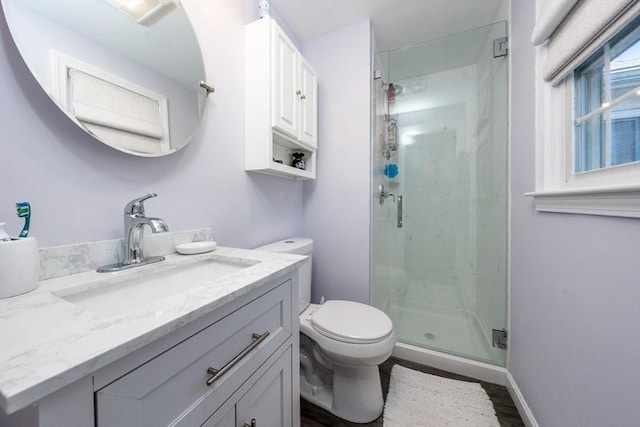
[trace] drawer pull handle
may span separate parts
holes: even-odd
[[[245,422],[243,427],[255,427],[257,426],[255,417],[254,419],[251,420],[251,424],[246,423]]]
[[[221,378],[224,374],[232,368],[242,359],[250,352],[269,336],[270,332],[266,330],[262,335],[256,334],[257,333],[252,334],[253,342],[238,354],[231,360],[226,364],[219,370],[209,367],[206,372],[212,376],[206,380],[206,385],[210,386],[216,381]]]

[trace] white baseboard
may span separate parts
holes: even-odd
[[[535,419],[533,414],[525,400],[516,383],[515,380],[508,371],[506,374],[506,387],[526,427],[539,427],[539,425]]]
[[[504,386],[506,385],[506,369],[493,365],[435,351],[403,343],[396,343],[393,353],[393,356],[429,366],[449,372]]]

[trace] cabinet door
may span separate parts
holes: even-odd
[[[301,56],[300,60],[299,86],[301,91],[300,100],[300,140],[314,150],[317,146],[317,81],[315,72]]]
[[[274,36],[272,67],[272,83],[273,87],[272,106],[272,126],[294,138],[298,139],[298,106],[299,96],[297,93],[298,55],[297,50],[293,44],[288,38],[283,31],[274,24],[273,32]]]
[[[218,427],[236,427],[235,406],[231,406],[230,408],[222,408],[212,415],[202,426],[203,427],[211,426]]]
[[[292,427],[292,412],[293,408],[291,383],[292,379],[292,358],[290,347],[256,382],[246,394],[236,403],[236,427],[242,427],[246,425],[251,426],[254,419],[256,427],[269,427],[273,426]]]

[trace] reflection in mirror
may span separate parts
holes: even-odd
[[[191,140],[198,128],[204,109],[207,91],[199,85],[205,78],[204,66],[199,44],[188,17],[178,1],[169,0],[0,0],[13,38],[28,67],[42,87],[70,118],[94,137],[113,148],[135,155],[152,157],[166,155],[179,150]]]

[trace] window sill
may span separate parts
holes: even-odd
[[[577,190],[566,190],[540,191],[525,193],[525,196],[533,197],[536,211],[609,216],[636,218],[640,218],[640,185],[633,186],[598,188],[589,188]]]

